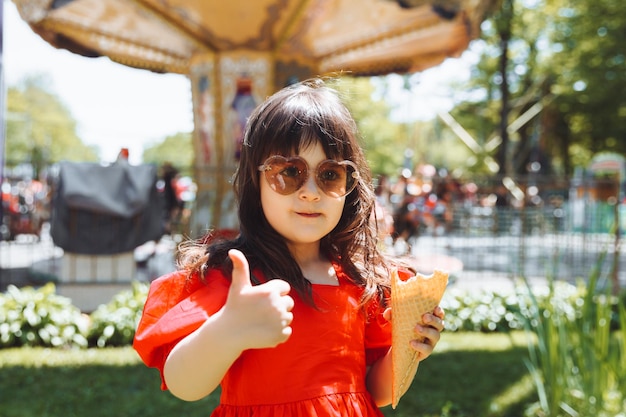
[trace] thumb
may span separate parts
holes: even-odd
[[[248,262],[244,254],[240,251],[235,249],[231,249],[228,254],[233,264],[233,268],[231,282],[231,289],[235,289],[239,291],[243,290],[247,287],[251,287],[250,275],[249,266]]]

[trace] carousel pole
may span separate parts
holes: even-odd
[[[193,166],[197,189],[195,207],[192,213],[190,225],[191,237],[196,238],[203,236],[209,231],[238,231],[237,209],[232,186],[232,178],[237,167],[245,123],[252,110],[274,91],[272,58],[270,54],[251,51],[233,51],[225,53],[212,53],[195,56],[192,62],[190,72],[194,117],[194,132],[193,136],[194,156]]]

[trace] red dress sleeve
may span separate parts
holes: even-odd
[[[365,339],[366,357],[366,362],[369,367],[371,365],[387,353],[391,345],[391,323],[384,319],[383,314],[384,309],[380,305],[379,301],[374,301],[367,308],[368,321],[366,325]],[[410,271],[401,268],[398,272],[400,279],[405,281],[415,274]],[[390,294],[386,294],[387,301],[389,300]],[[390,301],[386,304],[390,306]]]
[[[179,271],[161,277],[151,283],[149,292],[139,324],[134,337],[133,347],[147,366],[156,368],[160,371],[163,390],[167,389],[163,376],[163,368],[167,357],[175,345],[182,339],[200,327],[208,317],[218,311],[225,303],[230,283],[219,271],[213,270],[206,276],[206,283],[199,280],[197,276],[193,276],[188,280],[186,273]]]
[[[365,348],[366,362],[367,366],[371,365],[387,353],[391,345],[391,323],[386,320],[383,316],[384,307],[382,309],[379,300],[374,300],[366,307],[367,318],[365,332]]]

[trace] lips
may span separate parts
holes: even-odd
[[[298,215],[303,217],[310,218],[315,218],[321,216],[321,214],[319,213],[311,213],[301,212],[297,212]]]

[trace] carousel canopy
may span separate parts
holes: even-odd
[[[419,71],[440,64],[445,58],[458,56],[478,34],[480,24],[496,0],[253,0],[208,1],[204,0],[13,0],[23,18],[37,34],[53,46],[89,57],[105,56],[124,65],[164,73],[188,74],[195,56],[203,56],[236,50],[264,52],[274,55],[278,72],[299,76],[320,75],[343,71],[356,75],[370,75]]]

